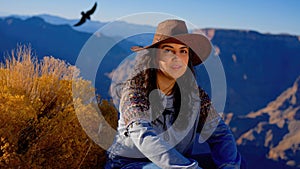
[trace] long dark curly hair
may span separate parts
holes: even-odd
[[[129,79],[130,91],[138,93],[137,97],[142,97],[135,100],[145,100],[144,104],[148,104],[142,108],[146,109],[151,108],[153,123],[157,123],[157,119],[164,111],[162,101],[157,101],[160,99],[159,92],[152,92],[159,88],[157,86],[157,71],[159,71],[155,61],[156,57],[156,52],[157,48],[152,48],[145,52],[137,53],[137,57],[135,66],[134,71],[137,72],[133,77]],[[173,102],[175,117],[173,123],[174,129],[185,130],[189,123],[189,119],[193,113],[197,113],[192,111],[193,101],[191,96],[193,92],[198,93],[198,87],[196,83],[195,76],[195,71],[192,63],[190,58],[194,52],[189,48],[189,55],[188,68],[184,75],[177,79],[175,84],[172,90],[173,98],[174,98]],[[179,118],[177,118],[180,112],[182,113]],[[151,100],[155,100],[155,102],[151,102]]]

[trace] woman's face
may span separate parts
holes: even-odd
[[[157,60],[158,68],[168,77],[172,77],[170,78],[176,79],[182,76],[185,72],[187,68],[189,57],[189,49],[186,45],[182,44],[174,43],[163,43],[158,46],[157,57],[156,62]]]

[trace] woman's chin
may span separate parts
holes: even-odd
[[[182,77],[184,73],[178,73],[174,72],[169,75],[174,79],[177,79],[181,77],[181,75]]]

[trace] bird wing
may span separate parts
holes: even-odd
[[[86,21],[86,18],[83,16],[82,16],[79,22],[75,24],[74,25],[74,26],[78,26],[82,24]]]
[[[97,5],[97,2],[95,2],[94,7],[93,5],[92,9],[91,9],[85,13],[88,15],[90,15],[94,13],[96,9]]]

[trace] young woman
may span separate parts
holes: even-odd
[[[166,20],[158,25],[152,44],[145,47],[133,47],[132,50],[137,52],[139,58],[135,70],[137,73],[127,81],[121,93],[120,110],[120,117],[118,123],[118,131],[114,141],[108,152],[106,168],[181,168],[199,168],[202,159],[193,159],[192,152],[193,145],[196,140],[196,134],[200,133],[200,142],[206,141],[209,145],[211,150],[211,154],[215,167],[227,169],[232,168],[240,168],[241,159],[236,147],[235,140],[229,128],[214,109],[208,96],[197,84],[195,78],[194,66],[201,64],[211,53],[211,45],[209,41],[205,36],[198,34],[189,34],[185,22],[180,20]],[[209,168],[213,166],[206,166]]]

